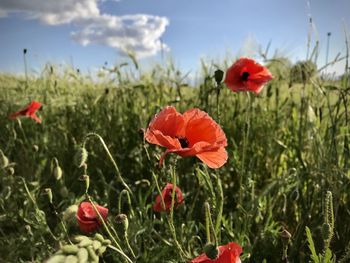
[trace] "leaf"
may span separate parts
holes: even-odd
[[[309,248],[311,252],[311,259],[312,259],[314,263],[320,263],[320,260],[316,252],[314,243],[310,229],[307,226],[305,227],[307,239],[309,246]]]

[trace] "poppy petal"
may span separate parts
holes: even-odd
[[[157,130],[162,131],[165,136],[169,136],[174,137],[179,134],[180,134],[182,129],[183,129],[184,124],[184,120],[182,115],[181,114],[177,112],[175,108],[171,106],[167,106],[153,118],[146,132],[146,141],[147,139],[147,131],[150,130]]]
[[[41,123],[43,121],[34,113],[29,116],[37,122],[37,123]]]
[[[215,143],[222,144],[222,146],[227,146],[227,140],[225,135],[223,131],[219,125],[205,112],[198,109],[192,109],[187,111],[183,114],[186,124],[186,138],[191,142],[191,146],[198,142],[203,141],[201,142]]]
[[[219,168],[225,164],[228,158],[228,155],[226,150],[224,149],[226,148],[221,147],[216,150],[210,151],[206,151],[202,153],[196,155],[199,159],[211,168]]]

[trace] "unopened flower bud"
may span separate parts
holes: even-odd
[[[48,196],[48,197],[50,204],[52,204],[53,198],[52,192],[51,188],[45,188],[44,191]]]
[[[70,205],[63,213],[63,214],[62,218],[64,222],[68,225],[72,225],[77,226],[76,214],[78,210],[78,206],[76,205]]]
[[[209,258],[213,260],[217,258],[219,252],[217,248],[214,244],[210,243],[207,243],[204,247],[204,252],[207,256]]]
[[[221,70],[219,69],[214,72],[214,77],[217,84],[219,85],[222,81],[224,74],[225,73]]]
[[[123,214],[118,214],[115,219],[116,224],[117,222],[117,227],[118,231],[119,231],[123,234],[125,235],[127,232],[129,224],[128,220],[127,215]]]
[[[13,167],[8,167],[7,170],[8,175],[12,176],[15,172],[15,171]]]
[[[86,162],[88,157],[88,153],[86,149],[83,147],[82,147],[78,149],[74,157],[74,161],[75,165],[79,167],[80,169]]]
[[[4,168],[8,166],[9,162],[8,158],[6,157],[2,151],[1,149],[0,152],[0,168]]]
[[[54,177],[57,181],[61,179],[62,177],[62,170],[60,166],[57,166],[53,168],[53,175]]]
[[[39,146],[35,144],[32,146],[32,148],[34,152],[38,152],[39,148]]]

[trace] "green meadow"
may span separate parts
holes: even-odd
[[[311,61],[293,64],[284,58],[265,58],[265,64],[274,76],[259,95],[245,92],[235,93],[214,79],[214,72],[218,69],[225,71],[236,59],[232,58],[219,63],[203,62],[195,81],[189,81],[187,74],[168,61],[145,70],[132,59],[105,69],[93,77],[79,72],[73,68],[48,65],[39,73],[22,76],[0,74],[0,262],[138,262],[188,262],[203,252],[209,236],[220,246],[234,241],[243,248],[241,262],[316,262],[350,262],[350,199],[349,104],[350,84],[348,70],[339,78],[326,77]],[[167,105],[173,105],[180,113],[192,108],[198,108],[208,113],[223,129],[227,138],[228,161],[220,169],[210,169],[195,157],[182,158],[175,154],[168,154],[162,167],[157,165],[164,148],[147,143],[143,134],[153,116]],[[109,209],[108,220],[97,231],[100,235],[83,233],[77,228],[76,207],[87,199]],[[166,183],[175,181],[183,193],[184,202],[169,213],[156,213],[152,208],[157,196]],[[34,99],[44,105],[37,113],[42,120],[41,124],[25,117],[10,120],[9,115],[29,104]],[[83,249],[82,241],[89,243],[88,257],[84,261],[77,253]],[[118,221],[117,214],[127,215],[128,227]],[[85,160],[82,151],[83,145],[88,155]]]

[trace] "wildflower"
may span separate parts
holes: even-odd
[[[41,103],[36,101],[32,101],[29,105],[17,112],[10,114],[9,118],[11,119],[15,119],[20,116],[24,116],[29,117],[35,120],[36,122],[41,123],[41,119],[36,115],[36,111],[41,108],[42,104]]]
[[[167,183],[167,184],[162,191],[162,195],[164,202],[164,206],[162,203],[162,199],[160,194],[156,198],[155,204],[153,206],[153,210],[156,212],[162,212],[164,211],[169,212],[171,207],[172,196],[173,188],[173,184]],[[183,203],[184,199],[183,200],[183,195],[179,187],[176,187],[175,194],[174,207],[176,207],[181,204]]]
[[[192,263],[241,263],[241,261],[239,257],[242,252],[242,248],[237,244],[233,242],[231,242],[227,244],[222,246],[219,246],[218,249],[219,250],[217,258],[213,259],[211,259],[204,253],[189,262]]]
[[[227,139],[222,129],[207,113],[198,109],[192,109],[187,111],[182,114],[177,112],[175,108],[171,106],[166,106],[161,112],[156,115],[150,123],[145,133],[145,139],[150,143],[159,145],[167,148],[163,155],[161,157],[159,163],[161,166],[167,153],[176,153],[182,157],[193,156],[197,157],[211,168],[218,168],[225,164],[227,160],[227,153],[224,147],[227,147]]]
[[[273,77],[269,70],[252,59],[248,58],[241,58],[233,64],[230,68],[228,68],[224,82],[231,90],[235,92],[244,91],[249,91],[253,92],[257,94],[261,91],[264,85],[273,78]]]
[[[99,227],[102,223],[94,209],[94,208],[90,202],[83,202],[79,205],[78,210],[76,216],[79,226],[80,230],[85,233],[89,233],[94,231],[99,228]],[[108,208],[103,207],[98,205],[95,205],[98,211],[104,220],[108,219],[107,218],[108,212]]]

